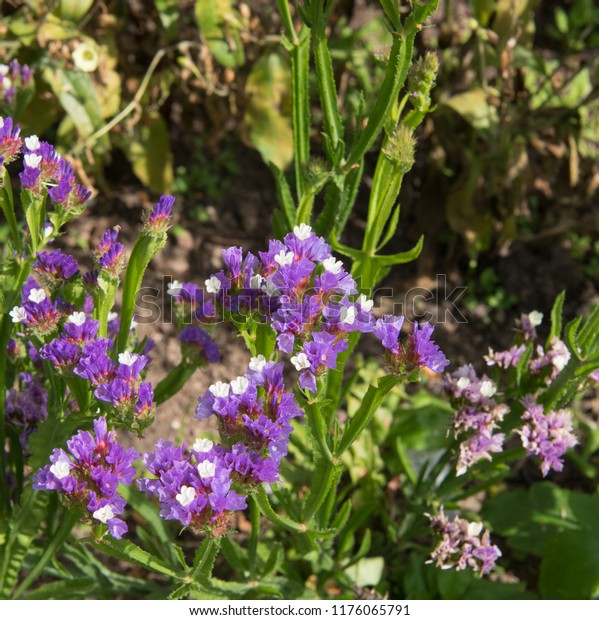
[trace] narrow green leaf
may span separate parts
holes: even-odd
[[[168,577],[176,579],[182,579],[185,575],[179,571],[175,571],[161,560],[153,556],[149,553],[133,543],[125,540],[118,540],[107,537],[100,540],[90,540],[89,543],[96,549],[110,556],[125,562],[135,564],[150,571],[159,573]]]
[[[277,572],[277,571],[282,565],[285,558],[284,549],[282,544],[278,542],[274,542],[269,555],[264,565],[262,572],[262,578],[266,577]]]
[[[6,168],[2,165],[2,172],[0,176],[0,205],[9,226],[14,247],[21,253],[21,241],[16,218],[14,204],[14,199],[12,191],[11,180],[8,172]]]
[[[344,502],[344,503],[339,510],[335,516],[331,524],[331,527],[336,530],[339,531],[345,527],[351,513],[352,504],[350,498]]]
[[[569,347],[571,351],[578,359],[582,361],[579,345],[577,341],[577,332],[582,321],[582,317],[577,317],[568,323],[564,331],[565,335],[565,340]]]
[[[563,307],[565,298],[565,291],[562,291],[556,298],[553,305],[551,313],[551,328],[546,345],[549,346],[550,341],[555,337],[559,338],[561,336]]]
[[[154,399],[157,405],[164,403],[179,392],[195,372],[196,366],[182,362],[170,371],[167,376],[158,383],[154,391]]]
[[[59,599],[57,600],[74,599],[81,600],[87,594],[93,591],[98,585],[96,579],[92,578],[82,578],[78,579],[63,579],[47,583],[32,591],[25,596],[25,600],[46,600]]]
[[[291,192],[284,173],[275,165],[271,163],[270,168],[275,179],[278,202],[282,212],[284,214],[289,231],[291,231],[294,225],[296,218],[296,209]]]
[[[581,353],[585,356],[589,353],[593,345],[599,337],[599,305],[596,305],[580,330],[577,339],[581,349]]]
[[[224,537],[221,543],[221,550],[230,567],[243,577],[244,572],[249,572],[250,568],[247,550],[244,549],[230,537]]]
[[[354,415],[349,421],[335,455],[339,457],[349,448],[363,430],[370,422],[374,414],[392,388],[399,384],[402,378],[395,376],[388,376],[380,378],[377,386],[370,385],[360,406]]]
[[[264,489],[261,485],[255,497],[262,513],[274,524],[285,529],[299,533],[304,533],[308,531],[308,527],[303,523],[299,523],[283,515],[277,514],[272,507]]]
[[[416,245],[410,250],[392,255],[380,256],[376,256],[375,259],[380,266],[383,267],[392,266],[409,262],[416,260],[420,254],[422,250],[424,240],[424,236],[422,235]]]
[[[131,322],[134,314],[136,300],[146,268],[152,259],[165,245],[167,238],[166,233],[156,236],[142,233],[138,236],[130,257],[123,284],[122,305],[120,320],[120,327],[117,341],[116,352],[119,353],[123,352],[126,346],[129,334]]]
[[[305,501],[304,507],[302,513],[304,519],[307,523],[317,511],[326,499],[333,486],[340,471],[341,466],[333,464],[329,458],[320,458],[317,462],[314,471],[313,481]]]
[[[400,213],[400,205],[398,204],[394,210],[387,226],[387,230],[383,240],[379,243],[377,247],[377,251],[381,250],[394,236],[398,225]]]

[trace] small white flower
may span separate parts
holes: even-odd
[[[3,77],[2,82],[2,86],[4,90],[7,90],[11,88],[12,84],[12,82],[9,77]]]
[[[25,165],[31,168],[37,168],[41,162],[42,158],[40,155],[33,153],[29,153],[24,156]]]
[[[216,276],[212,276],[205,281],[206,291],[210,294],[216,294],[220,291],[221,287],[221,282]]]
[[[294,233],[297,238],[302,241],[308,239],[312,231],[310,226],[303,223],[298,226],[295,226],[293,230]]]
[[[54,230],[52,225],[50,224],[46,224],[44,228],[44,239],[45,239],[51,236]]]
[[[457,383],[457,387],[462,390],[466,388],[470,385],[471,381],[468,377],[462,377],[458,379]]]
[[[334,257],[329,257],[322,262],[323,266],[326,271],[338,275],[343,268],[343,264],[341,261],[337,261]]]
[[[136,318],[132,318],[130,324],[130,330],[134,330],[138,325],[138,322],[134,319]]]
[[[205,460],[197,465],[197,470],[199,474],[202,479],[206,479],[214,477],[216,469],[216,465],[208,460]]]
[[[529,313],[528,318],[532,327],[536,327],[540,325],[541,325],[544,316],[542,312],[536,311],[531,311],[533,312]]]
[[[58,479],[63,479],[68,476],[70,471],[71,467],[69,463],[61,460],[53,464],[50,468],[50,472]]]
[[[8,65],[4,64],[0,64],[0,76],[2,76],[2,77],[8,74],[9,70],[9,69]]]
[[[357,312],[355,306],[346,307],[342,306],[340,310],[340,314],[341,322],[349,325],[353,325],[355,321]]]
[[[212,395],[216,397],[228,397],[230,390],[230,384],[219,381],[209,387],[209,390]]]
[[[270,280],[265,279],[260,289],[264,292],[270,297],[281,294],[279,290]]]
[[[4,120],[0,115],[0,128],[1,130],[4,126]]]
[[[44,290],[40,288],[40,289],[35,288],[30,291],[28,298],[31,301],[35,303],[39,303],[46,299],[46,294]]]
[[[110,311],[107,317],[107,321],[110,322],[111,322],[117,319],[118,317],[118,313],[116,312],[114,312]]]
[[[482,531],[483,527],[482,523],[473,522],[468,524],[467,532],[469,537],[475,537],[479,536]]]
[[[274,261],[280,265],[281,267],[292,264],[294,259],[294,252],[286,252],[285,250],[281,250],[274,258]]]
[[[249,363],[249,369],[257,372],[261,371],[264,367],[266,363],[266,359],[264,355],[261,354],[256,357],[252,357]]]
[[[368,299],[364,294],[361,294],[358,299],[357,302],[361,310],[365,312],[370,312],[372,309],[374,305],[374,301],[372,299]]]
[[[83,312],[75,312],[68,316],[68,317],[66,321],[67,323],[71,323],[77,325],[75,326],[80,326],[84,324],[87,318],[85,313]]]
[[[197,438],[192,448],[195,451],[199,453],[204,453],[209,451],[213,448],[214,444],[211,440],[204,438]]]
[[[243,376],[239,376],[230,383],[233,394],[240,395],[244,393],[249,385],[248,379]]]
[[[552,365],[559,371],[563,370],[567,364],[570,358],[570,353],[565,353],[554,356],[551,361]]]
[[[180,493],[176,494],[176,499],[181,505],[185,507],[192,503],[196,496],[196,491],[193,487],[184,485],[180,488]]]
[[[75,65],[81,71],[89,73],[95,71],[99,65],[99,54],[94,44],[83,42],[76,47],[72,53],[72,58]]]
[[[294,366],[297,371],[300,371],[305,369],[310,368],[310,363],[305,353],[301,352],[297,355],[292,357],[290,361]]]
[[[496,393],[497,389],[493,382],[489,381],[482,381],[480,385],[480,394],[485,397],[490,398]]]
[[[260,289],[262,284],[263,279],[261,275],[257,274],[251,276],[249,284],[251,289],[256,290]]]
[[[114,513],[110,505],[105,505],[104,507],[100,508],[93,513],[93,517],[103,523],[107,523],[111,519],[114,517]]]
[[[24,308],[19,306],[15,306],[9,313],[11,317],[13,323],[20,323],[25,321],[27,317],[26,312]]]
[[[40,143],[39,139],[37,135],[33,135],[28,137],[24,140],[26,148],[30,151],[37,151],[40,147]]]
[[[137,354],[126,351],[119,354],[118,359],[119,363],[127,366],[131,366],[140,358]]]
[[[172,296],[176,295],[180,295],[182,288],[182,283],[177,280],[174,280],[168,284],[167,289],[167,294]]]

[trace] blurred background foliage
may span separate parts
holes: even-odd
[[[279,18],[271,2],[222,0],[135,0],[131,2],[4,0],[2,6],[0,62],[17,58],[35,70],[31,87],[2,112],[17,115],[25,133],[35,133],[55,141],[94,185],[115,189],[126,166],[152,192],[178,191],[185,199],[191,217],[206,217],[201,205],[220,201],[240,170],[238,152],[249,145],[281,170],[288,170],[293,158],[288,54],[281,42]],[[565,238],[574,255],[596,254],[597,214],[588,208],[599,185],[599,10],[592,0],[447,0],[435,15],[419,45],[436,52],[440,63],[438,83],[432,94],[434,111],[419,130],[415,179],[401,190],[402,211],[415,223],[415,229],[438,242],[425,248],[421,269],[427,271],[435,260],[467,260],[474,269],[482,252],[504,249],[516,240]],[[390,38],[376,2],[346,0],[335,5],[328,34],[342,115],[356,120],[379,91]],[[324,149],[320,134],[311,135],[315,153]],[[310,101],[318,122],[318,100]]]

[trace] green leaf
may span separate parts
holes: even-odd
[[[19,250],[21,246],[20,237],[15,212],[11,181],[9,174],[6,168],[2,165],[1,170],[2,170],[0,180],[0,207],[1,207],[10,229],[13,244],[16,249]]]
[[[299,533],[304,533],[308,531],[306,524],[297,522],[283,515],[277,514],[271,505],[265,489],[261,486],[255,496],[259,507],[262,513],[273,523],[284,529]]]
[[[475,129],[482,130],[489,129],[497,124],[498,120],[497,111],[496,107],[488,103],[488,93],[481,87],[474,87],[467,91],[454,95],[440,104],[440,108],[443,107],[449,108],[458,114]]]
[[[262,577],[266,577],[277,572],[284,562],[285,556],[284,548],[282,544],[278,542],[274,542],[269,555],[264,565],[262,572]]]
[[[134,313],[137,297],[145,271],[151,260],[166,244],[167,237],[166,233],[157,235],[142,233],[138,237],[130,256],[123,284],[121,316],[116,349],[118,353],[124,352],[127,342],[131,323]]]
[[[59,0],[53,12],[60,18],[66,20],[73,22],[78,22],[85,16],[95,0]]]
[[[32,591],[25,596],[25,600],[51,600],[56,599],[60,600],[71,599],[80,600],[84,598],[86,594],[94,590],[97,586],[97,581],[92,578],[81,578],[79,579],[63,579],[47,583]]]
[[[144,114],[140,122],[135,125],[129,135],[114,136],[115,140],[131,164],[134,173],[143,184],[158,194],[168,193],[172,186],[174,176],[173,169],[173,156],[170,144],[168,129],[162,116],[156,111],[151,111]]]
[[[547,347],[554,337],[558,338],[561,336],[563,307],[565,298],[565,291],[562,291],[556,298],[553,305],[551,313],[551,330],[547,342]]]
[[[159,382],[154,391],[154,400],[156,405],[160,405],[178,393],[195,372],[197,367],[183,362],[170,371],[168,375]]]
[[[125,562],[135,564],[147,570],[161,574],[171,578],[178,579],[184,578],[185,574],[174,570],[161,560],[153,556],[149,553],[133,543],[125,540],[117,540],[109,537],[99,540],[90,540],[89,543],[96,549],[110,556]]]
[[[383,557],[373,557],[371,558],[364,558],[357,563],[346,569],[345,573],[358,587],[375,586],[379,583],[382,577],[385,564]]]
[[[215,58],[223,66],[232,68],[242,65],[245,59],[243,44],[240,35],[240,31],[242,27],[239,14],[234,10],[231,0],[195,0],[195,16],[202,35]]]
[[[293,137],[290,102],[290,71],[288,62],[277,50],[268,50],[255,62],[247,79],[245,90],[246,100],[246,109],[244,120],[250,141],[260,153],[265,161],[272,164],[282,171],[288,167],[294,156]],[[287,215],[290,211],[284,200],[282,205]]]
[[[539,583],[541,594],[548,599],[587,599],[596,598],[599,594],[599,533],[596,528],[592,536],[589,532],[566,532],[546,538],[540,574]]]
[[[288,231],[291,231],[295,223],[296,217],[296,209],[290,189],[284,174],[276,165],[272,164],[270,165],[271,171],[275,179],[277,192],[278,203],[285,217]]]
[[[369,423],[377,409],[391,389],[400,383],[400,377],[394,376],[387,376],[380,379],[376,387],[371,384],[360,406],[355,414],[349,421],[336,452],[337,457],[341,456],[344,451],[352,444],[362,431]]]
[[[224,537],[221,543],[221,550],[225,558],[234,571],[243,576],[245,572],[249,572],[250,569],[247,551],[244,549],[230,537]]]

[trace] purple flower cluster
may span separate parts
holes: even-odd
[[[23,143],[20,133],[20,127],[13,124],[13,119],[9,117],[4,118],[0,117],[0,165],[8,165],[20,154]]]
[[[68,452],[60,448],[54,450],[50,459],[51,463],[38,471],[34,478],[33,488],[37,490],[59,490],[67,506],[81,509],[90,522],[106,524],[111,535],[119,540],[128,530],[126,523],[117,516],[124,512],[126,501],[117,491],[119,484],[130,485],[135,475],[135,470],[132,465],[141,455],[132,448],[125,450],[118,442],[114,431],[108,432],[106,420],[102,417],[94,421],[94,433],[80,431],[67,442]]]
[[[453,420],[454,436],[468,435],[461,443],[457,466],[457,475],[463,475],[470,466],[482,459],[492,460],[491,453],[502,452],[505,435],[496,431],[510,409],[506,405],[497,403],[493,398],[497,391],[497,386],[485,375],[480,379],[471,365],[462,367],[450,375],[446,375],[444,382],[446,391],[451,395],[453,403],[456,409]]]
[[[104,271],[116,278],[125,266],[126,261],[125,248],[123,244],[118,241],[120,230],[120,226],[115,226],[114,228],[106,231],[102,237],[94,253],[95,259],[100,270]]]
[[[39,423],[47,418],[47,411],[48,395],[39,379],[29,373],[21,373],[19,376],[18,387],[11,388],[7,393],[5,407],[5,417],[7,425],[11,426],[17,430],[22,447],[26,450],[29,436],[36,430]]]
[[[199,400],[196,412],[196,418],[201,419],[216,415],[219,422],[219,430],[224,443],[232,448],[235,457],[233,467],[239,474],[243,474],[245,483],[277,481],[277,473],[280,462],[287,453],[290,433],[293,429],[291,419],[303,415],[292,394],[286,392],[283,380],[283,364],[266,361],[263,356],[252,358],[247,374],[238,377],[229,383],[218,382],[211,386]],[[243,447],[250,449],[248,454]]]
[[[142,231],[147,234],[158,235],[164,234],[170,226],[170,219],[173,205],[175,201],[175,197],[168,195],[163,195],[145,219]]]
[[[563,409],[544,413],[542,406],[537,404],[531,396],[526,396],[522,402],[525,408],[522,418],[526,423],[521,429],[517,431],[520,436],[523,446],[529,455],[538,456],[541,460],[541,471],[545,477],[551,469],[558,472],[563,470],[563,462],[562,457],[567,450],[578,443],[572,428],[572,419],[570,413]]]
[[[537,354],[535,359],[531,360],[530,365],[531,371],[536,374],[541,372],[545,368],[551,368],[546,380],[548,384],[563,370],[570,360],[571,355],[566,345],[561,339],[555,337],[551,339],[547,352],[538,344],[536,351]]]
[[[401,329],[404,321],[403,317],[398,317],[391,315],[386,315],[382,318],[377,320],[374,331],[375,336],[380,340],[386,351],[386,361],[391,371],[395,374],[409,374],[418,369],[425,367],[434,372],[441,372],[450,363],[439,347],[430,339],[434,328],[429,322],[420,327],[415,323],[412,334],[405,339],[404,343],[400,342]]]
[[[37,254],[33,267],[40,282],[50,288],[54,287],[70,279],[78,273],[78,268],[77,261],[72,257],[64,253],[59,249],[48,252],[44,251]]]
[[[20,180],[23,187],[36,194],[40,194],[44,188],[48,187],[48,195],[55,204],[56,213],[59,217],[57,221],[60,225],[83,211],[87,202],[91,196],[91,191],[76,182],[73,167],[59,155],[53,146],[46,142],[40,141],[35,134],[24,139],[25,146],[23,159],[24,169],[20,174]]]
[[[404,318],[388,317],[376,322],[372,312],[373,302],[362,295],[357,296],[357,285],[342,263],[332,255],[330,246],[322,238],[315,235],[309,226],[300,224],[281,241],[271,239],[268,252],[260,252],[258,258],[249,252],[244,256],[241,248],[233,247],[223,251],[225,269],[211,276],[205,283],[205,291],[213,303],[209,313],[205,312],[205,302],[198,303],[202,315],[196,310],[195,318],[202,320],[204,315],[232,316],[237,320],[252,320],[258,323],[268,322],[276,332],[278,350],[291,356],[292,365],[300,372],[300,387],[312,392],[317,392],[317,379],[330,368],[335,368],[338,354],[347,349],[349,333],[354,332],[374,332],[396,356],[400,356],[402,368],[413,369],[426,366],[438,372],[449,363],[430,338],[432,326],[416,327],[407,344],[399,350],[399,329]],[[395,370],[399,372],[399,362],[395,360]]]
[[[221,359],[219,351],[217,346],[206,332],[197,326],[187,325],[181,330],[179,337],[182,347],[183,354],[186,361],[201,367],[209,363],[218,363]]]
[[[37,336],[42,338],[54,332],[57,328],[58,323],[62,316],[61,312],[56,301],[52,301],[44,288],[32,288],[24,287],[23,292],[23,300],[21,306],[15,306],[9,313],[13,323],[21,323],[28,328],[29,331]]]
[[[497,392],[497,384],[484,374],[480,379],[470,364],[445,377],[444,386],[456,410],[453,419],[453,434],[461,440],[457,469],[458,476],[465,473],[472,465],[482,459],[492,460],[492,454],[502,451],[506,437],[504,433],[497,432],[511,407],[501,400],[508,396]],[[542,406],[536,404],[534,395],[529,394],[521,401],[525,408],[519,427],[512,431],[519,436],[529,456],[540,456],[542,473],[545,477],[550,470],[561,471],[563,464],[561,458],[566,450],[577,443],[572,431],[572,418],[566,410],[545,413]],[[497,373],[507,374],[512,369],[522,365],[520,361],[527,350],[531,352],[536,336],[535,328],[541,324],[543,314],[534,311],[520,317],[516,324],[518,334],[516,344],[507,350],[494,352],[491,348],[485,358],[488,367],[495,367]],[[536,349],[536,357],[529,360],[522,372],[528,372],[533,382],[528,391],[535,391],[535,382],[549,384],[568,364],[571,354],[564,342],[554,336],[546,352],[540,345]]]
[[[208,531],[215,537],[224,534],[228,527],[228,522],[230,511],[246,509],[246,504],[244,496],[232,489],[233,473],[231,466],[223,459],[223,450],[207,439],[198,439],[190,452],[186,454],[186,446],[177,447],[161,439],[156,446],[156,452],[144,454],[144,463],[154,478],[142,478],[138,480],[139,487],[150,497],[156,496],[161,504],[160,516],[168,520],[177,520],[197,533],[201,531]]]
[[[482,574],[489,572],[494,568],[496,562],[502,554],[498,547],[490,543],[489,531],[483,531],[483,523],[470,522],[456,516],[450,522],[441,507],[440,513],[435,516],[427,515],[434,531],[441,536],[441,540],[431,554],[431,560],[427,563],[433,563],[438,567],[443,569],[454,568],[458,570],[464,570],[469,567]]]
[[[22,66],[17,59],[13,59],[8,65],[4,64],[0,64],[0,98],[9,103],[14,99],[18,89],[27,86],[31,79],[32,72],[29,66],[24,64]]]

